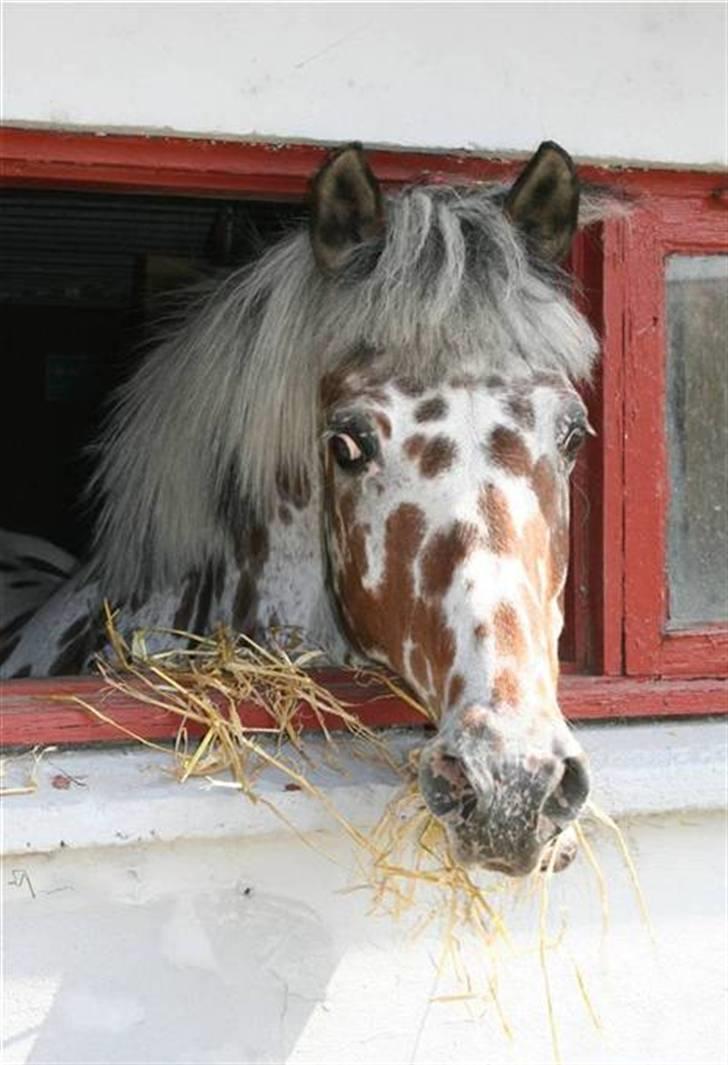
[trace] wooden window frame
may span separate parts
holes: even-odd
[[[668,628],[667,517],[670,495],[669,459],[667,439],[667,337],[665,263],[670,253],[703,254],[728,253],[728,228],[725,215],[726,200],[721,196],[712,195],[659,204],[659,211],[649,204],[623,227],[625,319],[628,325],[624,370],[625,424],[624,448],[625,476],[625,670],[629,675],[686,676],[718,676],[728,671],[728,623],[705,624],[673,629]]]
[[[594,386],[585,393],[598,437],[590,442],[575,475],[575,512],[572,527],[572,572],[566,592],[573,621],[560,687],[561,708],[571,720],[728,713],[728,682],[715,674],[704,649],[710,646],[711,633],[691,633],[699,652],[681,640],[681,656],[671,650],[672,632],[640,659],[639,609],[659,623],[664,583],[657,589],[654,566],[645,576],[634,535],[646,536],[646,519],[630,507],[629,488],[647,474],[633,429],[638,412],[644,443],[653,438],[661,415],[640,393],[642,368],[633,348],[636,326],[659,295],[640,273],[651,260],[641,242],[643,218],[688,221],[727,201],[722,174],[661,170],[613,170],[590,166],[579,168],[585,180],[619,187],[641,200],[631,216],[583,233],[575,244],[571,263],[580,282],[579,301],[603,340],[603,355]],[[84,190],[290,200],[304,197],[310,177],[326,156],[324,147],[21,129],[0,130],[0,184],[6,187]],[[119,729],[91,718],[72,698],[93,698],[122,727],[147,739],[172,739],[178,719],[103,688],[95,677],[8,681],[0,684],[0,744],[120,742]],[[378,177],[390,188],[417,181],[508,180],[521,167],[521,162],[419,152],[372,151],[369,155]],[[357,684],[347,672],[326,669],[320,679],[355,706],[366,723],[373,726],[422,724],[419,716],[383,689]],[[260,724],[260,709],[244,704],[237,712],[250,728]],[[663,335],[653,328],[650,339],[653,362]],[[664,444],[650,460],[665,474]],[[300,726],[315,727],[313,716],[302,706]],[[701,249],[710,242],[709,223]]]

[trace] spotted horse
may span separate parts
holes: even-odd
[[[568,836],[590,790],[585,755],[558,708],[557,651],[567,564],[569,475],[590,424],[575,385],[589,377],[598,349],[592,330],[572,302],[560,266],[578,226],[609,210],[605,194],[582,187],[571,159],[556,143],[543,143],[510,187],[416,185],[386,197],[357,143],[334,153],[310,183],[310,223],[199,298],[120,392],[100,449],[90,495],[101,503],[91,556],[42,603],[4,623],[1,658],[4,677],[83,672],[106,647],[100,612],[105,597],[117,606],[121,632],[159,627],[204,633],[221,623],[264,641],[273,628],[297,630],[335,662],[377,662],[396,671],[439,716],[439,731],[423,748],[418,775],[425,802],[446,827],[459,859],[517,876],[530,872],[559,842],[559,865],[574,853]]]

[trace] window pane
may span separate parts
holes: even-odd
[[[693,623],[726,620],[728,611],[728,255],[695,256],[673,255],[667,259],[668,394],[667,427],[669,452],[671,500],[668,517],[668,553],[669,621],[675,628]]]

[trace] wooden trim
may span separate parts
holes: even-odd
[[[39,744],[83,745],[93,743],[134,743],[125,730],[145,740],[173,741],[181,719],[171,712],[164,712],[106,687],[97,677],[13,681],[3,684],[0,712],[0,748],[30,747]],[[728,713],[728,680],[659,681],[567,675],[561,678],[560,699],[564,714],[571,720],[631,718]],[[424,719],[406,703],[392,695],[382,684],[358,684],[350,673],[329,669],[318,673],[318,678],[344,702],[355,708],[361,721],[372,728],[426,725]],[[262,707],[244,702],[237,711],[244,726],[253,731],[270,727],[272,721]],[[303,730],[318,729],[319,723],[310,708],[302,702],[295,724]],[[114,721],[119,727],[103,722],[71,700],[76,694]],[[342,730],[340,719],[327,714],[326,726],[335,731]],[[202,734],[199,726],[189,722],[188,731],[192,737]]]
[[[672,203],[651,203],[637,210],[625,226],[625,251],[623,271],[624,335],[625,454],[624,458],[625,572],[625,668],[630,675],[677,676],[725,676],[728,659],[728,625],[696,626],[686,631],[669,630],[666,567],[666,517],[669,500],[669,461],[666,436],[667,356],[664,261],[670,252],[701,253],[728,251],[724,212],[726,204],[712,197]]]
[[[327,148],[318,145],[289,143],[256,143],[218,139],[35,129],[8,127],[0,130],[0,181],[7,185],[102,189],[218,196],[228,194],[290,198],[304,196],[310,178],[325,156]],[[496,180],[514,174],[522,165],[522,160],[479,157],[470,153],[438,153],[373,150],[368,155],[381,181],[395,185],[426,179],[435,181]],[[661,169],[612,168],[580,164],[580,172],[586,181],[609,184],[631,194],[667,197],[705,196],[724,197],[728,194],[728,180],[725,175],[701,171],[677,171]]]

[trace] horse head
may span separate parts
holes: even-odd
[[[554,368],[537,348],[515,358],[509,341],[492,371],[493,353],[481,359],[476,340],[469,358],[457,357],[457,336],[442,336],[444,347],[423,375],[416,372],[417,336],[403,372],[402,350],[368,347],[353,352],[323,381],[323,509],[330,583],[341,624],[355,650],[400,674],[440,721],[437,736],[424,747],[418,778],[427,807],[446,827],[458,859],[516,875],[526,874],[543,858],[544,850],[578,815],[590,790],[585,755],[560,712],[557,695],[558,657],[568,553],[569,476],[589,426],[585,406],[569,378],[568,367]],[[569,157],[555,145],[544,145],[503,200],[488,203],[488,233],[478,232],[476,211],[434,196],[428,209],[464,209],[456,241],[448,248],[444,210],[440,229],[423,236],[410,226],[421,268],[418,283],[437,301],[443,259],[450,255],[452,272],[479,274],[478,254],[497,256],[499,239],[523,251],[521,290],[502,294],[535,320],[538,345],[538,314],[553,332],[553,315],[562,309],[549,283],[549,266],[568,252],[578,213],[579,184]],[[364,285],[372,270],[387,269],[387,210],[379,186],[356,145],[335,156],[314,181],[312,239],[316,261],[334,285]],[[387,291],[370,312],[387,316]],[[483,355],[493,343],[492,331],[483,338]],[[392,288],[399,284],[396,269],[389,263]]]

